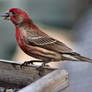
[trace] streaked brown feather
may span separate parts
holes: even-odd
[[[54,39],[46,34],[44,33],[42,33],[39,31],[38,30],[36,31],[32,29],[28,30],[27,31],[27,37],[24,39],[26,39],[26,43],[31,45],[36,46],[47,49],[48,50],[50,50],[55,51],[60,53],[64,53],[68,52],[69,53],[70,52],[71,54],[72,51],[73,50],[68,47],[63,43],[55,39]]]

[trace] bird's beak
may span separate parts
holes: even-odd
[[[10,18],[10,13],[8,11],[7,13],[1,14],[0,13],[0,17],[4,17],[4,20],[9,20]]]

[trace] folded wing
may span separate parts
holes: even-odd
[[[34,31],[29,32],[31,31],[28,32],[27,41],[26,40],[27,44],[34,45],[32,46],[37,46],[41,48],[43,48],[49,50],[50,50],[61,53],[71,53],[72,51],[72,49],[66,46],[64,43],[52,38],[52,37],[49,36],[44,33],[42,33]]]

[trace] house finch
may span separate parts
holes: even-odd
[[[17,8],[11,8],[7,13],[0,15],[5,18],[4,19],[8,20],[7,19],[11,21],[14,25],[16,30],[16,39],[18,43],[18,44],[23,51],[30,56],[34,57],[38,59],[37,61],[32,60],[27,63],[36,62],[43,62],[43,64],[48,63],[52,61],[59,61],[63,60],[74,61],[79,61],[92,62],[92,59],[87,58],[75,52],[73,52],[71,48],[67,47],[64,43],[57,40],[51,37],[38,28],[33,22],[31,18],[29,16],[24,10]]]

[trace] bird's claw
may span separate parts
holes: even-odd
[[[30,64],[34,65],[32,64],[34,63],[30,61],[26,61],[20,65],[21,69],[23,66],[28,66]]]
[[[49,65],[45,65],[45,64],[44,62],[41,66],[36,68],[39,72],[39,76],[40,76],[44,75],[42,74],[44,70],[45,67],[51,67]]]
[[[39,71],[38,74],[40,76],[42,76],[42,72],[44,71],[44,66],[40,65],[42,66],[35,68]]]
[[[36,68],[38,71],[43,71],[44,66],[40,66]]]

